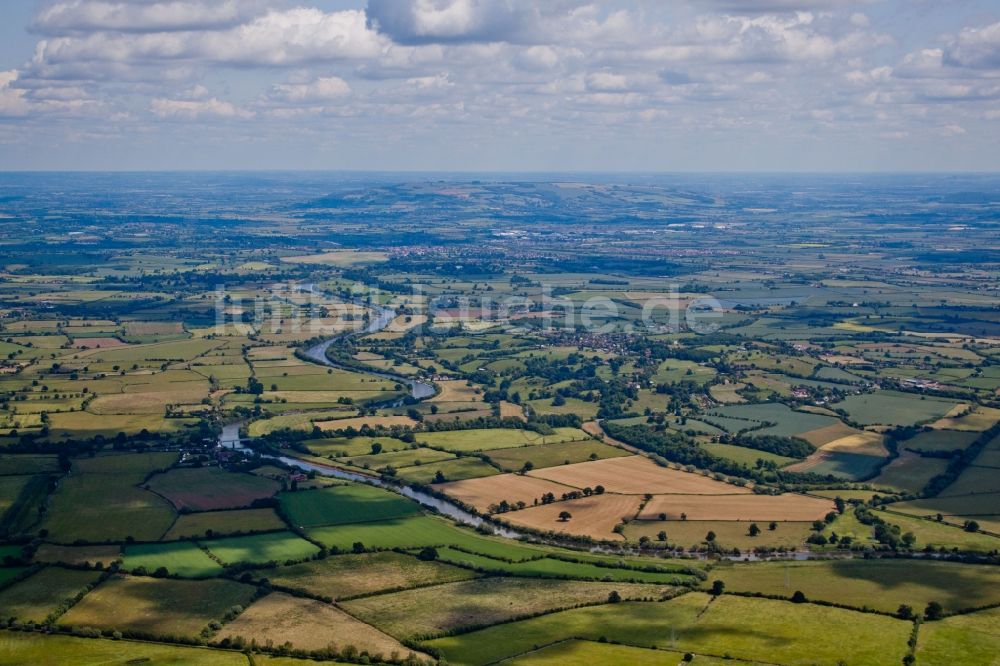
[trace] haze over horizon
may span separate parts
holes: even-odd
[[[54,0],[8,2],[0,38],[0,170],[327,170],[451,172],[738,172],[999,171],[1000,160],[1000,6],[987,0],[940,3],[893,0],[686,0],[676,3],[486,0],[242,0]]]

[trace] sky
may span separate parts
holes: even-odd
[[[240,169],[409,171],[1000,171],[1000,0],[536,0],[4,0],[0,37],[0,170],[165,170]]]

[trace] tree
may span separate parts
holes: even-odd
[[[608,603],[618,603],[622,601],[622,597],[617,590],[613,590],[608,597]]]
[[[531,461],[525,461],[520,471],[523,475],[535,468]]]
[[[713,596],[717,596],[722,595],[725,589],[725,585],[724,581],[720,580],[716,580],[712,582],[711,593]]]
[[[439,470],[437,470],[434,475],[432,483],[445,483],[446,479],[443,473]]]
[[[658,541],[665,542],[667,541],[667,534],[665,531],[662,531],[658,532],[657,537]]]
[[[802,591],[795,591],[790,599],[794,603],[804,603],[808,600],[805,595]]]
[[[768,528],[771,532],[776,530],[778,525],[777,522],[773,521],[771,523],[770,521]]]
[[[373,442],[371,445],[371,454],[376,455],[382,452],[383,447],[381,443],[377,442]]]
[[[925,618],[931,621],[940,619],[944,615],[944,610],[941,604],[936,601],[932,601],[927,604],[924,614]]]
[[[598,485],[594,487],[594,493],[598,495],[600,495],[604,494],[605,490],[605,489],[602,485]]]
[[[716,535],[713,531],[709,531],[706,535],[705,540],[706,542],[713,543],[716,539]]]
[[[969,520],[964,523],[964,530],[967,532],[979,532],[980,526],[977,521],[973,520]]]
[[[843,514],[846,508],[846,502],[839,496],[835,498],[835,505],[838,513]]]
[[[354,553],[364,553],[366,549],[363,543],[359,541],[353,544],[352,549]]]
[[[748,530],[748,535],[751,537],[755,537],[759,535],[761,531],[756,523],[752,523]]]
[[[562,522],[566,522],[570,520],[572,516],[570,512],[564,510],[559,513],[559,520]]]
[[[418,555],[418,559],[425,561],[434,561],[438,559],[439,554],[435,547],[430,546],[422,549]]]
[[[907,620],[912,620],[914,617],[914,612],[913,608],[905,604],[901,604],[898,608],[896,614],[900,619]]]

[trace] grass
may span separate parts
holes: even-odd
[[[713,455],[738,463],[754,467],[758,460],[775,463],[779,467],[795,462],[797,459],[741,446],[719,443],[705,443],[700,446]]]
[[[412,556],[391,552],[380,552],[355,555],[339,555],[295,565],[258,571],[258,575],[268,578],[273,584],[335,599],[462,580],[473,578],[476,574],[460,568],[432,562],[424,562]]]
[[[1000,609],[990,609],[966,615],[950,617],[940,621],[924,623],[919,630],[916,656],[919,664],[930,666],[961,663],[968,664],[997,664],[997,656],[1000,652]]]
[[[185,514],[180,515],[174,524],[164,536],[164,540],[258,532],[285,529],[287,526],[271,507],[258,509],[243,509],[224,511],[215,511]]]
[[[811,522],[778,522],[775,530],[769,530],[769,521],[758,521],[758,526],[762,531],[757,537],[750,537],[747,532],[752,521],[685,521],[679,520],[657,521],[636,521],[629,522],[624,531],[627,541],[636,542],[644,535],[656,542],[660,531],[666,532],[668,544],[687,548],[704,544],[707,535],[710,531],[716,533],[716,543],[723,547],[751,550],[757,547],[793,547],[802,545],[811,532]]]
[[[875,486],[888,488],[908,493],[917,494],[936,476],[945,472],[948,466],[948,460],[939,458],[924,458],[910,452],[904,452],[887,466],[883,467],[881,473],[869,482]]]
[[[398,470],[396,477],[408,483],[417,482],[427,484],[434,482],[439,470],[446,481],[455,481],[496,475],[500,473],[496,468],[475,457],[465,457],[459,459],[403,468]]]
[[[46,473],[58,471],[58,461],[56,455],[36,454],[1,454],[0,459],[0,475],[8,475],[12,474],[19,475]]]
[[[432,447],[461,452],[471,452],[543,444],[582,440],[586,440],[589,436],[581,430],[574,428],[554,428],[554,434],[543,436],[530,430],[493,428],[434,432],[417,434],[417,441]]]
[[[684,653],[670,650],[645,648],[583,640],[567,640],[516,657],[513,661],[505,662],[519,666],[592,666],[597,663],[606,666],[676,666],[683,663]],[[694,661],[699,666],[720,666],[744,664],[749,662],[698,655]]]
[[[623,603],[576,609],[430,641],[428,645],[439,649],[450,663],[458,665],[480,665],[495,662],[566,638],[605,639],[633,645],[653,646],[718,656],[730,655],[737,659],[802,666],[820,663],[834,664],[841,660],[854,666],[881,666],[902,661],[911,627],[907,622],[845,610],[779,601],[723,596],[710,603],[711,598],[704,594],[692,593],[664,603]]]
[[[218,467],[203,467],[199,468],[180,468],[152,477],[147,484],[149,489],[166,498],[179,509],[188,509],[194,511],[206,511],[247,506],[256,499],[266,498],[275,494],[280,487],[278,483],[270,479],[243,473],[230,472]]]
[[[387,466],[398,468],[455,459],[454,454],[420,447],[415,449],[409,449],[392,452],[385,452],[375,455],[365,455],[342,459],[339,461],[358,467],[376,469],[381,469]]]
[[[102,629],[114,629],[152,636],[194,638],[210,621],[222,619],[228,609],[236,605],[246,606],[253,597],[256,588],[227,580],[188,581],[117,575],[107,580],[92,591],[60,618],[59,624],[77,627],[86,626]]]
[[[1000,538],[980,533],[965,532],[962,528],[940,523],[930,520],[903,515],[887,511],[878,513],[886,522],[900,526],[902,532],[913,532],[916,537],[915,548],[922,548],[928,546],[947,549],[958,548],[959,550],[984,553],[1000,549]]]
[[[852,395],[833,407],[845,409],[852,420],[861,424],[910,425],[943,417],[955,406],[955,402],[922,397],[917,395],[884,391],[868,394]]]
[[[948,612],[1000,603],[1000,572],[995,567],[923,560],[856,560],[773,562],[720,565],[710,571],[709,580],[723,580],[727,591],[760,593],[790,597],[796,591],[802,591],[808,599],[827,601],[861,608],[866,607],[893,614],[902,603],[921,611],[931,600],[941,603]]]
[[[60,635],[3,631],[0,634],[0,653],[12,664],[50,664],[54,666],[107,666],[111,664],[154,664],[158,666],[246,666],[247,658],[241,652],[121,640],[98,640]]]
[[[658,584],[676,584],[691,578],[674,573],[640,571],[631,569],[606,567],[588,563],[570,562],[553,558],[544,558],[515,563],[511,563],[447,547],[439,550],[439,558],[443,561],[491,572],[501,571],[509,575],[521,577],[554,578],[568,578],[584,580],[631,582]]]
[[[363,484],[351,484],[320,489],[281,493],[279,498],[283,512],[296,527],[310,527],[382,520],[419,514],[420,510],[417,504],[395,493]]]
[[[227,624],[215,638],[219,640],[238,636],[264,644],[281,645],[288,641],[294,647],[306,650],[320,650],[333,644],[341,648],[351,645],[361,651],[388,656],[392,651],[404,654],[408,651],[395,640],[372,627],[359,621],[335,607],[312,599],[297,598],[280,592],[274,592],[255,602],[233,621]]]
[[[979,437],[979,433],[974,431],[942,430],[930,430],[919,433],[912,438],[901,442],[901,447],[918,451],[942,451],[963,450]]]
[[[341,437],[337,438],[310,439],[303,442],[315,455],[340,457],[370,455],[372,445],[376,443],[381,444],[383,453],[406,449],[411,445],[400,440],[389,437],[356,437],[350,438]]]
[[[202,543],[212,554],[225,564],[248,563],[261,564],[273,561],[278,562],[302,559],[313,555],[319,550],[315,545],[288,532],[281,532],[204,541]]]
[[[541,468],[607,458],[626,456],[630,454],[619,448],[610,446],[592,439],[583,441],[569,442],[505,449],[493,450],[488,453],[491,462],[506,471],[519,471],[527,461],[535,468]]]
[[[47,567],[10,587],[0,591],[0,614],[4,618],[14,617],[23,622],[29,621],[42,622],[65,601],[74,597],[88,585],[95,583],[101,574],[93,571],[82,571],[52,567]]]
[[[618,590],[624,598],[662,597],[669,587],[617,583],[539,580],[495,577],[447,584],[352,600],[341,604],[349,613],[400,638],[436,635],[464,628],[490,625],[517,617],[580,604],[605,601],[613,590]]]
[[[189,578],[199,578],[215,576],[222,572],[222,567],[193,542],[184,541],[171,543],[126,545],[124,551],[123,569],[130,571],[142,566],[150,575],[161,567],[165,567],[169,573]]]
[[[123,541],[130,536],[138,540],[155,541],[168,530],[175,517],[174,510],[167,501],[153,493],[136,487],[150,472],[169,466],[176,458],[176,454],[150,453],[100,456],[75,460],[72,473],[61,480],[58,488],[50,499],[49,510],[41,526],[49,531],[49,539],[67,544],[79,540],[96,542],[111,541]]]

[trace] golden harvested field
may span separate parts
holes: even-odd
[[[573,489],[567,486],[541,479],[511,473],[439,484],[437,488],[453,497],[482,511],[491,504],[498,503],[503,500],[513,503],[523,501],[530,506],[545,493],[552,492],[557,497]]]
[[[548,504],[503,514],[502,518],[515,526],[519,525],[537,530],[563,532],[568,534],[589,536],[596,539],[613,540],[622,540],[621,536],[614,533],[613,528],[625,518],[634,518],[641,504],[641,497],[626,495],[611,495],[605,494]],[[562,511],[568,511],[572,517],[564,522],[558,518]]]
[[[937,429],[970,431],[984,431],[1000,420],[1000,409],[980,406],[968,414],[960,417],[950,417],[946,416],[937,420],[930,424],[932,428]]]
[[[821,428],[802,433],[798,436],[818,448],[842,438],[848,437],[859,433],[859,431],[841,422],[840,422]]]
[[[448,381],[436,381],[435,385],[440,391],[437,395],[430,399],[430,402],[482,402],[482,397],[481,389],[477,392],[476,388],[468,386],[467,382],[462,380],[450,380]]]
[[[517,418],[523,420],[525,420],[523,408],[519,405],[505,401],[501,401],[499,404],[501,418]]]
[[[821,447],[823,451],[851,453],[883,457],[889,455],[883,444],[883,437],[878,433],[866,431],[860,432],[840,438],[826,444]]]
[[[405,656],[410,651],[393,638],[345,613],[334,606],[315,600],[294,597],[280,592],[273,592],[262,599],[254,603],[233,621],[227,624],[216,636],[216,640],[241,636],[248,640],[255,639],[260,645],[272,640],[276,646],[288,641],[295,647],[307,650],[319,650],[334,644],[338,649],[352,644],[359,650],[382,654],[388,657],[394,650]]]
[[[417,422],[408,416],[367,416],[363,417],[353,417],[349,418],[324,421],[317,421],[314,425],[325,431],[332,431],[350,428],[360,429],[364,425],[371,427],[388,427],[397,426],[410,427],[415,426]]]
[[[697,474],[661,467],[644,456],[631,456],[591,461],[531,471],[530,476],[553,481],[578,488],[603,486],[607,492],[626,494],[746,494],[751,493],[749,489],[722,482]]]
[[[656,520],[661,513],[665,513],[668,519],[677,520],[684,514],[691,520],[726,520],[767,521],[775,520],[796,521],[809,521],[821,519],[829,512],[835,510],[834,503],[829,500],[788,493],[775,496],[766,495],[666,496],[657,496],[647,503],[638,518],[645,520]]]
[[[388,326],[386,330],[390,332],[403,332],[422,325],[426,323],[428,318],[427,315],[415,314],[410,316],[402,315],[397,316]]]
[[[111,337],[102,337],[100,338],[78,338],[73,341],[73,347],[79,349],[107,348],[112,347],[120,347],[126,345],[121,340]]]

